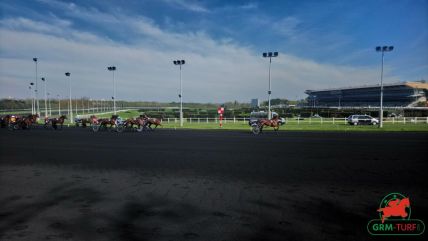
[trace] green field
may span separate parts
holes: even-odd
[[[382,129],[377,126],[369,126],[365,125],[361,126],[353,126],[346,124],[344,120],[336,120],[333,125],[331,118],[321,123],[321,119],[317,119],[307,119],[299,121],[292,119],[288,120],[286,125],[281,126],[280,131],[428,131],[428,123],[416,123],[407,122],[406,124],[397,122],[395,123],[384,123],[384,127]],[[223,122],[223,126],[221,129],[217,123],[210,119],[207,124],[206,119],[202,118],[197,123],[197,119],[191,123],[187,120],[181,128],[179,124],[179,120],[170,119],[169,124],[166,118],[164,119],[160,128],[187,129],[225,130],[240,130],[251,131],[247,121],[240,120],[235,122],[228,120],[227,122]],[[127,111],[119,113],[122,119],[133,118],[139,116],[139,111]],[[102,115],[99,117],[110,117],[111,113],[106,115]],[[268,127],[264,130],[270,131],[273,129]]]
[[[380,131],[378,132],[387,131],[428,131],[428,124],[421,118],[417,124],[408,120],[405,124],[403,121],[385,122],[382,129],[377,126],[371,126],[365,125],[353,126],[346,124],[343,119],[336,119],[333,124],[333,118],[326,119],[315,118],[297,121],[299,120],[293,119],[287,119],[287,124],[281,126],[280,131],[357,131]],[[211,119],[207,123],[206,119],[202,118],[198,120],[193,118],[193,122],[185,121],[184,126],[180,127],[178,118],[174,119],[170,118],[168,123],[168,119],[163,119],[162,126],[157,128],[186,129],[223,130],[234,130],[251,131],[247,121],[240,120],[235,122],[232,120],[225,121],[222,128],[219,127],[219,123]],[[137,117],[140,113],[137,111],[134,110],[130,111],[122,111],[118,113],[122,119],[133,118]],[[113,114],[110,113],[96,116],[100,118],[109,118]],[[263,130],[272,131],[272,128],[267,127]]]

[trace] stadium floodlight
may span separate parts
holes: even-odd
[[[375,48],[376,52],[381,52],[382,54],[381,71],[380,90],[380,101],[379,118],[379,128],[382,128],[383,126],[383,75],[384,57],[384,53],[392,51],[395,48],[392,46],[378,46]]]
[[[112,98],[113,102],[113,109],[115,116],[116,114],[116,88],[115,77],[114,72],[116,71],[116,67],[115,66],[111,66],[106,68],[110,71],[112,71],[113,75],[113,94]]]
[[[40,111],[38,95],[38,58],[33,58],[33,60],[35,63],[35,100],[36,98],[35,102],[37,109],[36,108],[36,112],[40,117]]]
[[[47,82],[45,77],[42,77],[41,79],[44,83],[44,90],[45,106],[45,119],[48,115],[47,100],[47,86],[46,88],[47,83],[45,82]]]
[[[268,98],[268,118],[270,119],[272,118],[271,113],[271,78],[271,67],[272,57],[278,57],[278,52],[267,52],[263,53],[263,55],[264,58],[269,58],[269,78],[268,76],[269,81]]]
[[[68,78],[69,82],[68,80],[69,88],[69,108],[68,112],[69,110],[70,123],[73,123],[73,116],[72,107],[71,92],[71,84],[70,79],[71,73],[67,72],[65,74]]]
[[[180,73],[180,92],[179,96],[180,100],[180,125],[182,128],[183,124],[183,109],[182,92],[182,71],[181,73],[182,65],[186,64],[185,63],[185,60],[175,60],[173,61],[174,65],[179,65]]]

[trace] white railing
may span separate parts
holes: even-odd
[[[287,124],[347,124],[347,118],[338,118],[332,117],[334,118],[284,118]],[[384,118],[383,121],[384,123],[399,124],[416,124],[421,123],[428,124],[428,117],[402,117],[398,118],[392,117],[394,118]],[[219,118],[184,118],[184,122],[191,123],[201,123],[199,124],[208,123],[219,123]],[[249,118],[223,118],[223,124],[232,123],[248,123]],[[168,123],[180,123],[179,118],[165,118],[161,121]]]

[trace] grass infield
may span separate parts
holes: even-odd
[[[287,124],[280,127],[280,131],[357,131],[371,131],[375,132],[396,131],[420,131],[424,132],[428,131],[428,123],[420,122],[416,123],[409,121],[405,123],[401,122],[384,122],[383,128],[379,128],[378,126],[364,125],[352,126],[348,124],[342,119],[336,119],[335,123],[332,123],[332,119],[324,119],[314,118],[312,119],[307,119],[298,121],[294,119],[288,119]],[[201,118],[199,122],[194,120],[193,122],[185,121],[183,127],[180,127],[179,120],[170,119],[169,122],[165,118],[162,123],[162,126],[157,128],[180,129],[219,130],[235,130],[250,131],[251,129],[246,121],[241,120],[234,122],[230,120],[223,122],[223,126],[221,129],[218,122],[215,122],[211,119],[207,124],[206,119]],[[123,119],[134,118],[141,114],[137,111],[131,110],[133,111],[121,111],[117,114]],[[98,118],[107,118],[111,117],[112,113],[97,115]],[[273,129],[265,126],[264,131],[273,131]]]

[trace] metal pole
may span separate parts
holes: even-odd
[[[61,116],[61,110],[60,99],[60,95],[57,95],[58,99],[58,115]]]
[[[182,78],[181,67],[181,63],[180,65],[180,126],[183,127],[183,113],[182,106],[183,108],[182,95]]]
[[[45,117],[49,116],[48,115],[47,110],[47,89],[46,84],[47,86],[46,80],[47,79],[43,78],[42,79],[44,83],[44,89],[45,105]]]
[[[271,116],[271,57],[268,59],[270,59],[269,64],[269,82],[268,99],[268,117],[269,119],[273,118]]]
[[[47,116],[51,116],[51,105],[49,95],[50,97],[50,93],[47,93],[48,105],[49,115]]]
[[[37,113],[36,108],[36,98],[35,100],[36,96],[36,91],[34,88],[34,91],[32,95],[33,97],[32,96],[33,101],[32,99],[33,103],[33,111],[34,113],[32,114],[36,114]]]
[[[34,101],[33,92],[31,86],[29,86],[30,93],[31,105],[31,114],[34,114]]]
[[[70,75],[68,76],[69,84],[69,109],[70,123],[73,123],[73,114],[72,105],[71,90],[71,86]]]
[[[38,64],[37,57],[35,61],[36,67],[36,75],[35,77],[36,81],[35,85],[36,84],[35,96],[37,108],[36,112],[40,117],[40,109],[38,95]]]
[[[113,71],[113,79],[114,95],[114,100],[113,98],[114,106],[114,113],[116,116],[116,90],[115,77],[114,72],[115,72],[113,69],[112,73]]]
[[[382,51],[382,56],[381,73],[381,84],[380,89],[381,87],[380,100],[380,104],[379,121],[379,127],[382,128],[383,126],[383,74],[384,56],[384,51]]]

